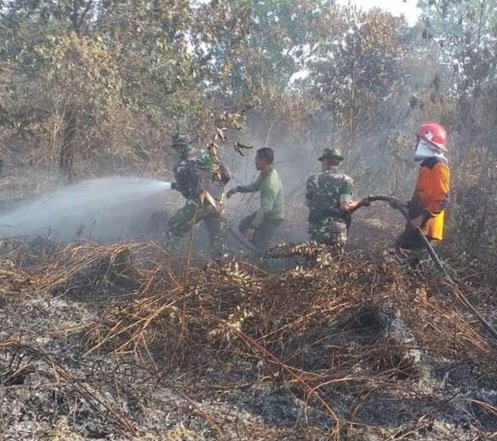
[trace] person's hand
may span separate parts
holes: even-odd
[[[360,208],[364,206],[370,206],[370,202],[369,198],[364,198],[358,201],[352,202],[350,202],[345,204],[341,204],[340,208],[343,213],[348,213],[352,214],[353,213]]]
[[[412,219],[411,218],[409,222],[410,226],[414,229],[416,229],[422,226],[424,219],[423,215],[420,215]]]
[[[400,201],[396,199],[393,199],[388,202],[391,208],[396,209],[398,209],[406,205]]]
[[[245,230],[244,235],[249,241],[252,241],[254,237],[255,233],[256,230],[254,228],[250,227]]]
[[[228,191],[226,195],[226,196],[229,200],[233,194],[237,193],[237,190],[234,188],[233,188],[229,190]]]
[[[222,204],[218,202],[214,205],[212,205],[212,211],[217,215],[222,215],[224,208]]]

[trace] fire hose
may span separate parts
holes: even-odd
[[[416,231],[420,237],[433,262],[443,275],[451,287],[453,296],[466,308],[476,317],[493,338],[492,344],[497,348],[497,332],[492,325],[486,320],[461,291],[453,278],[448,272],[444,265],[438,256],[430,242],[425,235],[420,227],[416,227]],[[393,197],[378,195],[380,196],[370,196],[365,199],[369,202],[381,201],[388,202],[391,207],[398,210],[409,223],[410,218],[407,205],[403,203],[399,200]],[[234,228],[230,227],[229,230],[233,237],[244,247],[255,254],[260,255],[261,251],[254,247],[247,239],[236,232]],[[351,214],[366,204],[359,204],[350,214]]]
[[[251,252],[255,254],[254,255],[258,256],[258,255],[262,254],[261,250],[257,249],[251,242],[242,235],[239,233],[237,231],[232,225],[228,226],[228,230],[231,234],[237,241],[241,245],[246,249]]]
[[[416,230],[435,265],[439,269],[451,286],[454,297],[476,317],[494,339],[493,344],[497,346],[497,332],[491,324],[486,320],[461,291],[454,280],[449,273],[436,253],[430,242],[425,235],[420,227],[417,227]],[[371,196],[366,199],[370,202],[379,201],[388,202],[392,207],[400,211],[404,217],[408,222],[410,219],[409,212],[407,206],[395,198],[386,196]]]

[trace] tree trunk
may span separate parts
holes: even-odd
[[[62,143],[59,158],[59,171],[64,178],[70,182],[74,179],[73,171],[74,142],[74,140],[76,133],[76,118],[75,114],[71,109],[64,114],[64,130]]]

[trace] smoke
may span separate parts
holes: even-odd
[[[165,195],[171,187],[171,183],[155,180],[124,177],[110,177],[83,181],[77,184],[63,188],[32,201],[26,202],[12,211],[0,217],[0,236],[40,236],[59,241],[68,241],[80,237],[106,242],[136,236],[138,232],[144,230],[148,219],[165,200]]]
[[[263,146],[271,146],[275,152],[275,167],[283,183],[286,205],[286,219],[273,238],[273,242],[308,241],[307,222],[308,209],[304,205],[305,181],[309,175],[320,171],[320,164],[317,159],[325,147],[338,147],[342,149],[346,157],[341,169],[356,181],[354,195],[356,199],[369,195],[372,190],[384,194],[395,194],[388,175],[383,172],[385,161],[384,147],[392,123],[384,124],[374,118],[375,130],[367,131],[361,136],[357,136],[353,144],[347,142],[347,135],[339,131],[330,134],[329,118],[323,116],[314,118],[311,136],[305,138],[286,124],[270,124],[255,112],[247,114],[247,127],[240,132],[233,133],[221,153],[222,159],[232,171],[233,177],[227,188],[252,182],[258,175],[254,165],[255,150]],[[16,209],[0,217],[0,236],[40,236],[59,241],[70,241],[81,237],[102,242],[112,242],[124,239],[148,239],[166,231],[167,217],[184,203],[184,199],[176,192],[169,192],[170,184],[155,180],[118,177],[111,177],[84,181],[46,195],[34,201],[24,203]],[[247,195],[238,194],[229,200],[226,215],[229,225],[236,229],[240,220],[259,208],[259,194]],[[236,141],[255,146],[242,157],[229,146]],[[195,229],[195,236],[205,238],[205,227]],[[403,172],[399,180],[411,184]],[[229,243],[232,239],[227,235],[228,246],[238,248],[237,244]],[[359,220],[364,215],[361,211],[353,218]],[[372,209],[363,211],[370,217]],[[358,234],[352,231],[352,238]],[[200,247],[206,244],[204,239]]]
[[[258,174],[254,165],[254,157],[257,149],[263,146],[272,147],[275,153],[275,167],[282,181],[285,196],[286,218],[275,234],[272,242],[297,242],[309,240],[307,216],[309,211],[305,204],[305,182],[310,175],[321,171],[321,163],[317,160],[325,148],[333,147],[342,149],[345,159],[340,166],[340,171],[349,175],[354,180],[353,197],[355,201],[372,194],[394,195],[402,199],[408,197],[418,168],[412,157],[412,149],[409,143],[406,159],[400,164],[402,168],[395,164],[391,166],[394,159],[389,152],[389,137],[399,132],[404,133],[407,140],[415,141],[412,131],[413,122],[405,120],[405,113],[400,110],[395,113],[395,117],[379,111],[364,122],[364,126],[360,132],[356,131],[352,142],[347,131],[329,127],[331,115],[322,113],[313,119],[311,128],[305,137],[287,124],[270,124],[254,111],[247,114],[247,129],[235,134],[237,140],[246,145],[254,145],[253,149],[249,151],[242,157],[229,148],[224,149],[224,157],[234,176],[228,187],[252,182]],[[403,229],[403,219],[380,204],[360,210],[354,214],[352,229],[348,241],[360,241],[361,247],[369,247],[370,243],[364,241],[365,237],[392,240]],[[231,226],[236,228],[240,219],[259,208],[259,195],[238,194],[230,198],[228,212]],[[387,232],[383,231],[384,220],[392,228]],[[380,222],[372,222],[373,217]]]

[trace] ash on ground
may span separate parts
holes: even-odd
[[[311,268],[297,268],[269,275],[255,265],[234,260],[218,264],[173,258],[154,243],[122,243],[110,245],[82,242],[65,245],[11,240],[3,243],[0,270],[0,440],[390,440],[491,440],[497,435],[496,352],[484,332],[453,300],[441,277],[400,268],[397,264],[355,252],[325,260]],[[480,298],[477,306],[483,308],[492,299]],[[471,286],[463,286],[471,296]]]

